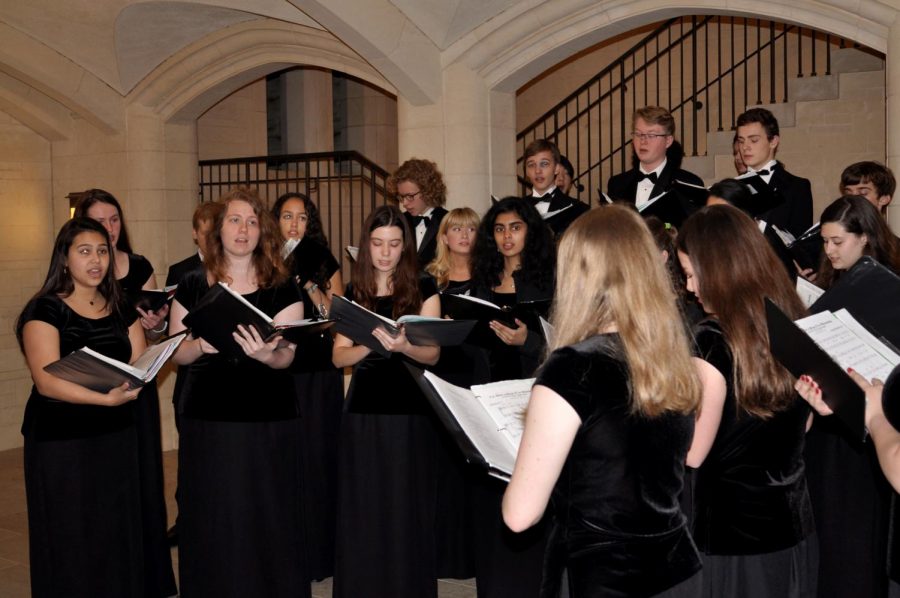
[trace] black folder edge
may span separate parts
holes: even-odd
[[[270,340],[276,336],[281,336],[285,341],[300,345],[311,337],[324,333],[334,325],[336,321],[329,319],[324,319],[305,326],[297,326],[280,328],[276,326],[275,332],[265,340]]]
[[[174,293],[164,291],[163,289],[154,289],[148,290],[142,289],[138,292],[134,307],[144,310],[156,312],[174,299]]]
[[[335,321],[334,330],[352,340],[357,344],[365,346],[386,358],[390,357],[390,352],[370,333],[378,326],[382,326],[391,334],[396,333],[396,329],[376,316],[368,314],[355,308],[350,301],[339,295],[333,295],[330,317]],[[368,325],[367,331],[363,333],[361,329]]]
[[[865,427],[865,394],[844,369],[840,366],[767,297],[765,305],[770,347],[773,356],[793,375],[798,378],[803,375],[810,375],[822,389],[823,399],[834,412],[837,417],[848,427],[853,437],[863,443],[867,434]]]
[[[131,389],[141,388],[153,380],[156,376],[146,381],[135,376],[130,373],[104,361],[96,358],[89,354],[75,350],[68,355],[43,367],[45,371],[55,376],[98,392],[106,393],[127,381]],[[79,365],[84,365],[99,369],[108,374],[108,379],[117,381],[110,384],[83,383],[89,379],[96,379],[103,376],[90,373],[78,368]],[[187,330],[160,339],[159,344],[176,337],[187,335]],[[71,378],[65,375],[72,372]]]
[[[419,386],[437,416],[461,451],[467,463],[475,466],[491,475],[505,480],[509,480],[509,474],[491,465],[482,454],[467,434],[449,408],[445,403],[438,392],[424,375],[424,370],[409,363],[405,363],[413,378]]]
[[[246,357],[239,344],[233,339],[232,335],[237,325],[252,326],[266,339],[271,339],[276,333],[275,327],[252,310],[248,308],[218,284],[211,288],[183,319],[183,325],[191,330],[192,338],[203,338],[219,351],[230,356],[241,358]],[[240,314],[246,316],[232,328],[228,330],[217,322],[207,321],[203,314],[221,297],[243,310]]]
[[[495,320],[511,328],[516,328],[515,319],[519,319],[531,330],[541,334],[540,316],[546,317],[551,304],[551,299],[521,302],[514,306],[509,311],[461,298],[456,294],[440,293],[442,314],[457,320],[470,320],[475,321],[465,342],[489,349],[495,347],[499,340],[489,326],[490,321]]]

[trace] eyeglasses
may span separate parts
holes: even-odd
[[[398,194],[397,196],[399,201],[403,202],[407,201],[411,201],[415,199],[419,195],[423,192],[419,191],[411,194]]]
[[[631,137],[636,140],[647,141],[654,141],[658,138],[668,137],[669,135],[665,133],[643,133],[635,131],[631,133]]]

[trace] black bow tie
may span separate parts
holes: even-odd
[[[766,176],[770,174],[770,171],[767,169],[763,169],[755,172],[756,175],[761,176]]]
[[[531,196],[528,198],[532,206],[536,207],[538,203],[543,202],[551,202],[552,198],[552,193],[547,193],[539,197],[535,196]]]
[[[425,223],[426,227],[430,224],[431,220],[430,216],[419,215],[421,216],[413,216],[412,218],[415,224],[414,228],[423,222]]]
[[[641,182],[645,179],[649,179],[654,185],[658,183],[658,175],[654,172],[649,173],[645,173],[641,172],[641,176],[638,181]]]

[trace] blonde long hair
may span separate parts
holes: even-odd
[[[447,244],[442,242],[442,237],[453,227],[457,226],[474,228],[476,232],[480,223],[480,219],[477,213],[469,207],[452,209],[443,219],[437,234],[438,240],[435,258],[426,267],[426,271],[434,277],[439,289],[445,289],[449,283],[450,263],[450,252]],[[471,248],[474,248],[475,234],[473,234],[471,240]]]
[[[588,212],[575,221],[562,238],[558,251],[556,291],[551,318],[556,330],[553,349],[577,343],[613,325],[618,329],[630,375],[633,411],[651,417],[668,412],[688,413],[694,411],[700,403],[701,388],[691,356],[688,339],[663,262],[649,230],[639,215],[629,208],[612,205]]]

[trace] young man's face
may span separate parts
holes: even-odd
[[[662,163],[666,156],[666,151],[673,143],[675,137],[667,134],[663,125],[647,123],[644,119],[639,117],[635,119],[632,134],[633,148],[645,172],[649,172],[654,170]]]
[[[746,166],[755,170],[760,170],[770,161],[774,158],[779,141],[779,135],[769,140],[761,123],[755,122],[740,126],[737,130],[737,137],[743,161]]]
[[[548,151],[540,151],[526,160],[526,175],[533,188],[535,193],[542,195],[554,185],[557,173],[560,168],[558,164],[554,159],[552,152]]]
[[[890,203],[892,198],[890,195],[879,195],[875,185],[865,180],[860,180],[860,182],[854,185],[847,185],[842,187],[841,191],[843,195],[857,195],[865,198],[880,211]]]

